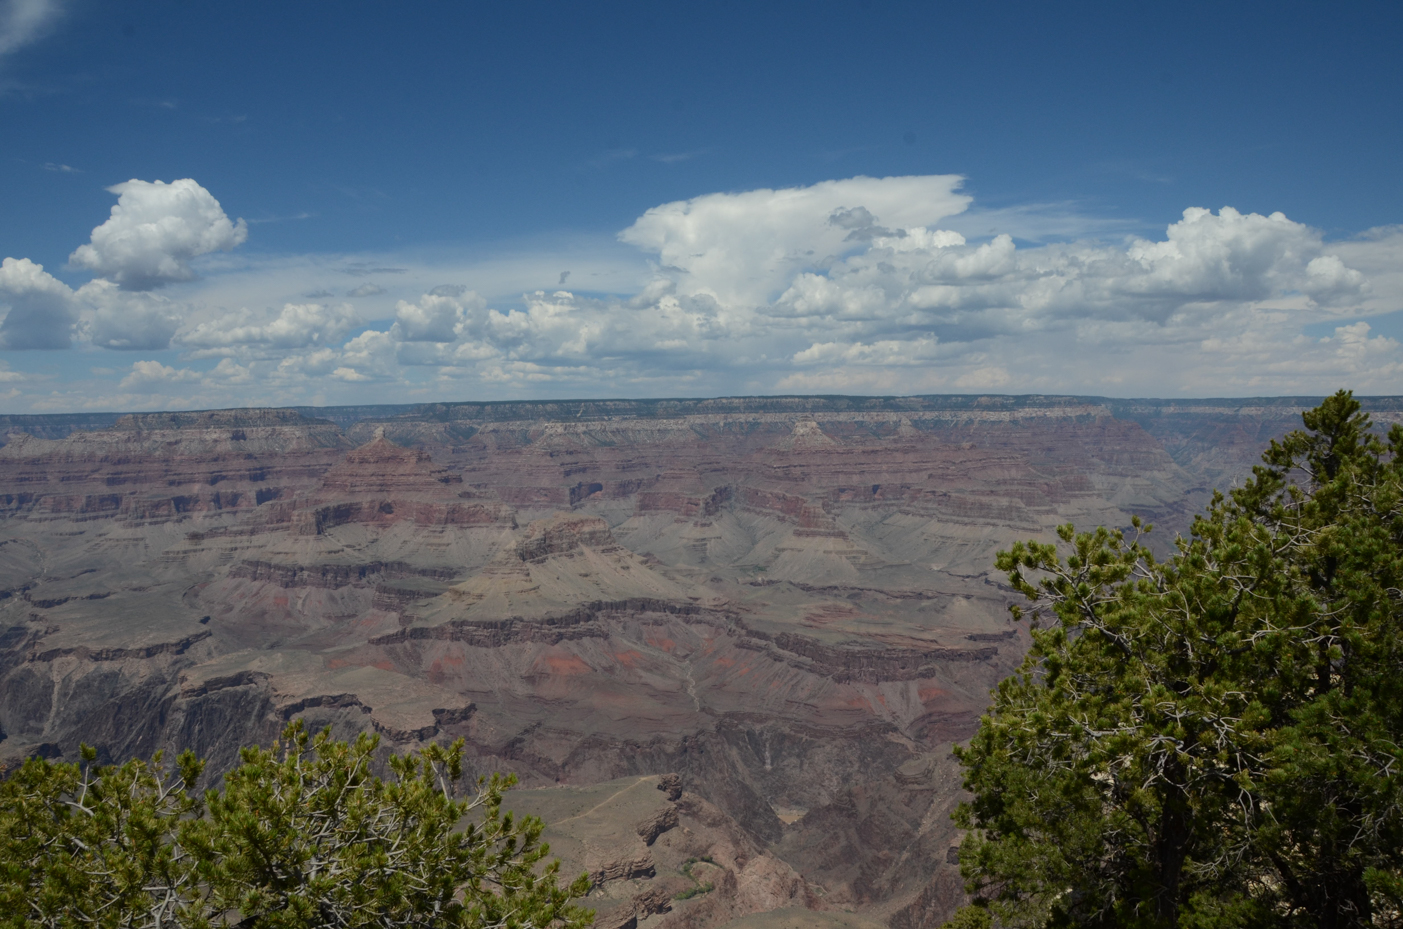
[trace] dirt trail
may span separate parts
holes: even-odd
[[[589,816],[622,795],[650,778],[650,774],[640,777],[631,784],[617,791],[590,809],[574,816],[549,824],[557,826]]]

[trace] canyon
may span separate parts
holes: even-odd
[[[1155,525],[1151,543],[1166,552],[1213,493],[1245,478],[1269,440],[1295,427],[1315,398],[1167,401],[1067,397],[937,396],[896,398],[804,397],[484,403],[0,417],[0,763],[37,756],[75,760],[83,742],[108,761],[186,747],[209,759],[212,777],[237,764],[239,745],[271,742],[294,717],[344,736],[373,731],[387,751],[464,738],[473,774],[509,770],[521,781],[507,806],[541,816],[566,873],[590,872],[600,927],[937,926],[963,900],[950,813],[961,797],[951,746],[973,734],[991,688],[1018,666],[1029,643],[1028,626],[1010,620],[1011,591],[993,566],[995,552],[1022,538],[1051,539],[1055,525],[1127,527],[1136,515]],[[1365,407],[1379,424],[1403,422],[1403,398],[1367,398]]]

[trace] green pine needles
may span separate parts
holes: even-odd
[[[998,555],[997,565],[1032,604],[1033,647],[1019,673],[1001,684],[972,744],[957,751],[972,798],[956,815],[967,834],[959,860],[975,903],[958,913],[951,926],[1282,927],[1403,927],[1403,427],[1380,440],[1351,394],[1343,391],[1304,415],[1305,428],[1271,444],[1247,485],[1215,499],[1170,560],[1158,563],[1143,543],[1138,519],[1133,532],[1058,530],[1062,545],[1021,543]]]
[[[540,842],[541,820],[502,813],[502,792],[515,781],[497,776],[481,781],[469,796],[459,796],[463,743],[390,758],[391,777],[383,780],[370,772],[378,740],[364,735],[348,745],[323,732],[312,739],[298,720],[271,749],[245,748],[240,767],[226,775],[222,791],[194,791],[204,764],[187,751],[168,772],[159,758],[100,768],[87,748],[82,766],[31,759],[0,784],[0,927],[106,927],[288,929],[311,927],[511,927],[521,929],[589,926],[594,914],[570,903],[589,890],[586,876],[563,888],[558,883],[558,862],[542,863],[550,848]]]

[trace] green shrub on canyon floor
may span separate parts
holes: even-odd
[[[461,797],[462,743],[389,758],[390,778],[372,775],[377,740],[364,735],[352,743],[334,741],[326,731],[312,738],[298,721],[270,749],[244,748],[241,766],[225,776],[223,789],[198,796],[194,788],[204,765],[188,752],[167,772],[160,759],[99,768],[87,749],[81,766],[32,758],[0,785],[0,927],[242,927],[246,929],[301,929],[305,927],[584,927],[593,915],[571,903],[589,889],[585,876],[562,889],[556,863],[541,865],[549,849],[540,842],[541,821],[501,812],[502,794],[513,780],[495,776]]]
[[[1303,414],[1305,427],[1270,445],[1250,482],[1215,499],[1168,561],[1157,561],[1143,543],[1139,520],[1129,541],[1122,532],[1058,530],[1062,545],[1020,542],[996,562],[1033,606],[1033,647],[1019,673],[1001,684],[973,742],[958,752],[972,798],[956,815],[967,830],[959,861],[975,903],[958,913],[951,926],[1403,926],[1403,429],[1395,425],[1382,441],[1348,391]]]

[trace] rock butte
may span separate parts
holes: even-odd
[[[523,783],[510,805],[542,815],[567,869],[592,873],[601,926],[937,926],[961,899],[949,814],[960,794],[949,744],[972,735],[990,688],[1018,664],[1029,638],[1009,620],[993,553],[1019,538],[1049,538],[1055,524],[1126,526],[1133,514],[1152,520],[1165,548],[1217,486],[1242,478],[1269,439],[1295,427],[1312,398],[1171,402],[1049,397],[771,398],[688,401],[592,401],[0,418],[0,701],[0,759],[75,757],[81,740],[110,760],[188,746],[227,771],[242,743],[269,743],[294,716],[346,736],[369,729],[397,749],[463,736],[475,771],[513,770]],[[1383,423],[1403,417],[1403,398],[1370,398],[1365,406]]]

